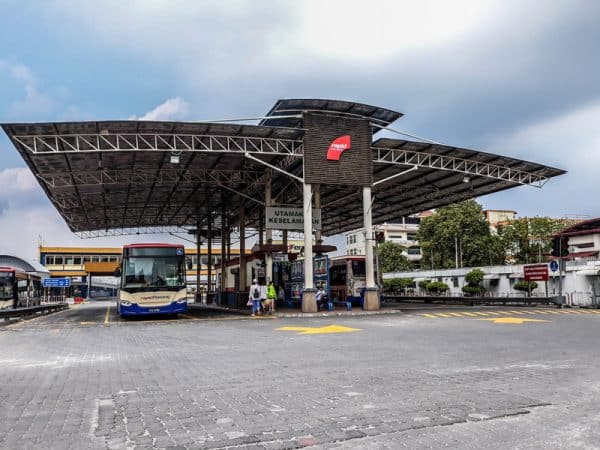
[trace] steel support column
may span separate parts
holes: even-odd
[[[239,291],[245,292],[248,286],[246,284],[246,266],[245,243],[245,206],[243,198],[240,198],[239,223],[240,250],[239,263],[240,261],[239,270]]]
[[[207,219],[207,279],[207,304],[210,295],[213,291],[212,274],[212,216],[210,213]]]
[[[221,212],[221,234],[220,236],[221,240],[220,263],[220,276],[219,297],[217,300],[217,304],[221,305],[225,303],[226,293],[226,257],[226,213],[224,204],[223,202]]]
[[[312,239],[312,186],[309,184],[304,184],[303,189],[304,228],[304,289],[302,299],[302,312],[317,312],[316,295],[316,290],[313,283],[313,262]]]
[[[268,286],[268,282],[273,280],[273,259],[271,251],[267,251],[265,255],[265,269],[266,271],[265,276],[266,280],[265,281]],[[271,206],[272,200],[271,177],[270,169],[267,174],[265,186],[265,206],[267,207]],[[266,242],[269,247],[272,243],[272,231],[270,228],[266,228]]]
[[[315,185],[314,188],[314,205],[315,209],[320,209],[321,207],[320,189],[320,185]],[[321,231],[319,230],[315,230],[315,241],[316,245],[321,245],[322,243]]]
[[[380,308],[378,290],[375,284],[374,267],[373,238],[372,215],[372,198],[370,185],[363,187],[363,205],[364,221],[365,243],[366,282],[366,286],[364,294],[363,304],[363,308],[367,310],[377,310]]]
[[[202,302],[202,296],[200,288],[201,284],[201,273],[200,242],[200,220],[198,219],[196,223],[196,287],[195,302],[200,303]]]

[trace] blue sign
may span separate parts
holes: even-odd
[[[71,279],[69,278],[46,278],[42,280],[43,287],[70,287],[71,283]]]
[[[184,252],[183,248],[177,248],[176,253],[179,256],[184,254]]]
[[[551,271],[556,272],[558,270],[559,266],[558,261],[554,260],[552,260],[549,265]]]

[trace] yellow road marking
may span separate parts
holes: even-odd
[[[512,310],[507,312],[510,313],[519,315],[524,314],[522,311],[514,311]]]
[[[110,304],[109,306],[108,304],[106,313],[105,315],[104,324],[108,324],[110,320],[109,316],[110,310]]]
[[[449,313],[451,315],[460,317],[464,317],[463,314],[459,313],[451,313],[453,312]]]
[[[491,312],[492,311],[488,312],[489,315],[493,315],[497,316],[502,314],[498,312]]]
[[[532,315],[538,314],[534,311],[524,311],[524,313]]]
[[[295,327],[291,326],[278,328],[275,330],[282,331],[299,331],[298,335],[313,334],[320,334],[343,333],[361,331],[360,329],[336,325],[329,325],[331,326],[317,327]]]
[[[547,314],[548,312],[549,311],[539,310],[535,310],[534,312],[538,313],[539,314]]]
[[[431,314],[424,313],[420,315],[430,318],[438,318],[435,315]]]
[[[474,314],[481,316],[488,316],[488,313],[478,312],[474,312]]]
[[[93,325],[97,323],[98,322],[90,321],[83,321],[79,323],[82,325]]]
[[[473,313],[467,312],[463,312],[462,314],[473,317],[477,317],[477,315]]]
[[[591,314],[591,312],[587,310],[580,310],[579,313],[587,314]]]
[[[556,311],[547,311],[547,313],[552,314],[560,314],[560,312]]]
[[[548,320],[533,319],[529,319],[518,317],[500,317],[502,318],[479,319],[475,320],[490,321],[496,324],[522,324],[526,322],[552,322]]]
[[[436,313],[435,315],[441,317],[446,317],[444,318],[452,317],[448,314],[440,313]]]

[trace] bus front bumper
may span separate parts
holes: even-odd
[[[137,316],[142,315],[165,314],[173,314],[182,313],[187,310],[187,302],[173,302],[169,304],[161,306],[141,306],[138,304],[133,303],[129,305],[119,304],[119,314],[122,316]]]

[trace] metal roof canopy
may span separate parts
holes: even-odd
[[[274,204],[302,206],[303,146],[302,111],[368,118],[374,131],[387,126],[403,114],[374,106],[336,100],[279,100],[258,126],[215,123],[123,121],[16,124],[2,124],[3,128],[71,230],[84,237],[178,231],[211,217],[215,228],[219,228],[223,211],[231,224],[239,226],[240,206],[243,201],[246,209],[246,226],[257,228],[264,208],[264,186],[270,175]],[[443,145],[392,139],[379,139],[372,144],[374,184],[372,213],[375,224],[400,218],[406,215],[521,185],[543,186],[549,179],[565,171],[513,158]],[[323,235],[332,235],[363,226],[361,188],[329,186],[324,184],[320,187]],[[178,165],[170,163],[171,155],[180,157]]]

